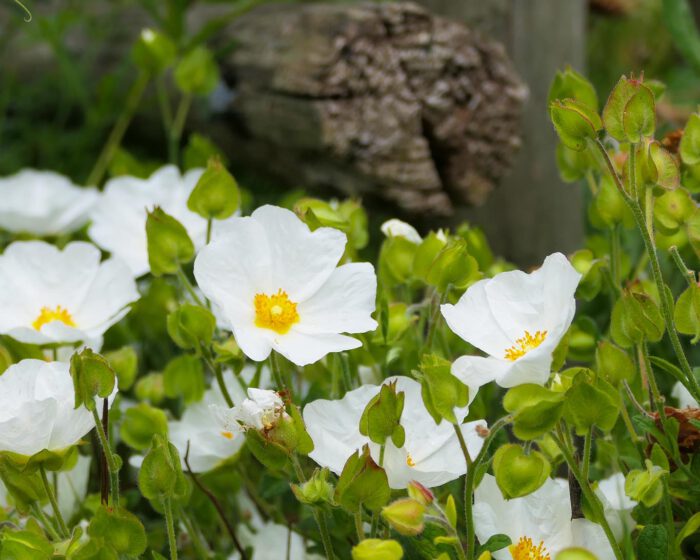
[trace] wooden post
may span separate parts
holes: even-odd
[[[546,103],[548,89],[555,72],[568,64],[579,70],[584,70],[587,2],[583,0],[497,0],[486,2],[446,0],[418,0],[421,4],[438,13],[458,18],[500,40],[505,44],[517,70],[530,89],[530,95],[525,109],[523,123],[523,146],[513,169],[482,207],[462,210],[459,216],[483,227],[491,240],[496,252],[524,267],[538,265],[546,255],[555,251],[569,252],[581,247],[583,242],[584,206],[582,189],[574,185],[567,185],[560,180],[555,163],[556,136],[549,121]]]

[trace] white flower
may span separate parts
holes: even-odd
[[[445,421],[437,425],[424,406],[419,383],[409,378],[400,376],[387,379],[385,383],[397,380],[396,390],[405,392],[405,399],[401,422],[406,434],[405,443],[402,448],[396,448],[390,440],[386,441],[383,466],[387,473],[389,484],[394,489],[405,488],[412,479],[428,487],[439,486],[466,474],[466,464],[453,425]],[[373,460],[379,464],[380,447],[359,432],[360,418],[368,402],[377,395],[381,387],[376,385],[365,385],[348,393],[340,400],[317,400],[306,405],[303,414],[307,430],[314,443],[314,449],[309,456],[320,465],[340,474],[348,458],[368,443]],[[473,457],[481,448],[483,440],[477,433],[477,428],[485,427],[485,422],[477,421],[460,425],[470,453]],[[468,408],[454,409],[457,417],[460,421],[466,416]]]
[[[176,167],[168,165],[155,172],[147,179],[141,179],[129,176],[117,177],[108,181],[97,205],[92,214],[92,223],[88,232],[91,239],[102,248],[122,258],[127,264],[136,278],[150,271],[145,227],[148,211],[158,206],[178,220],[186,228],[197,250],[205,244],[206,238],[207,221],[187,208],[187,201],[195,185],[203,173],[203,169],[193,169],[182,175]]]
[[[422,242],[422,238],[415,228],[409,224],[398,219],[391,219],[384,222],[381,226],[382,233],[387,237],[402,237],[415,244],[419,244]]]
[[[509,500],[504,499],[492,475],[486,474],[475,492],[473,512],[476,537],[483,543],[494,534],[504,534],[511,538],[512,546],[493,553],[495,560],[545,560],[555,557],[558,552],[568,547],[582,547],[597,555],[598,560],[613,560],[615,556],[601,526],[585,519],[571,519],[571,505],[567,480],[559,479],[549,479],[536,491],[526,496]]]
[[[686,387],[682,383],[678,382],[674,385],[671,394],[674,398],[678,400],[678,408],[700,408],[697,401],[693,397]]]
[[[8,177],[0,178],[0,228],[16,233],[28,233],[40,236],[53,236],[73,232],[87,223],[90,211],[97,201],[98,195],[96,189],[76,187],[68,178],[54,172],[26,169]]]
[[[11,366],[0,376],[0,452],[6,451],[26,456],[31,456],[43,450],[60,452],[76,444],[94,427],[93,415],[84,407],[74,408],[75,398],[73,383],[67,363],[27,359]]]
[[[90,471],[91,460],[90,456],[79,455],[75,465],[70,471],[59,471],[57,474],[57,486],[56,493],[60,510],[63,517],[67,520],[71,518],[85,499],[87,494]],[[50,505],[48,503],[45,508],[47,513],[51,513]]]
[[[596,492],[604,506],[605,516],[616,538],[620,541],[624,534],[632,531],[636,525],[631,514],[632,509],[637,505],[637,502],[628,497],[625,492],[625,476],[621,473],[615,473],[609,477],[598,482],[598,487]]]
[[[259,526],[255,533],[243,525],[240,529],[240,538],[244,546],[249,546],[253,548],[252,560],[279,560],[287,558],[291,560],[310,560],[319,559],[322,557],[307,553],[303,537],[289,528],[272,522],[267,522]],[[229,560],[238,560],[241,556],[236,552],[229,556]]]
[[[526,383],[544,384],[549,378],[553,352],[571,324],[575,311],[575,291],[581,276],[571,265],[564,255],[555,253],[546,258],[541,268],[529,274],[518,271],[503,272],[491,279],[481,280],[470,287],[455,305],[442,304],[442,313],[452,331],[471,344],[486,353],[488,357],[462,356],[453,363],[452,373],[470,387],[477,387],[494,380],[502,387],[511,387]]]
[[[72,343],[100,338],[102,334],[128,312],[128,304],[139,298],[134,280],[125,264],[116,258],[100,263],[101,253],[94,245],[82,242],[69,243],[62,251],[46,242],[34,241],[12,243],[0,257],[0,331],[20,341],[33,344]]]
[[[287,417],[283,400],[277,392],[270,390],[254,388],[247,388],[248,397],[232,408],[228,408],[217,405],[210,405],[211,410],[221,426],[221,433],[236,435],[249,427],[255,430],[268,430],[274,427],[281,418]]]
[[[344,252],[347,236],[338,230],[322,227],[312,232],[292,211],[272,206],[262,206],[249,217],[230,219],[222,232],[200,252],[195,261],[194,274],[203,293],[216,305],[220,307],[242,351],[250,358],[257,361],[265,360],[273,349],[298,365],[313,363],[329,353],[360,347],[359,340],[339,333],[358,333],[376,329],[376,323],[370,316],[375,307],[376,279],[372,266],[367,263],[351,263],[336,267]]]

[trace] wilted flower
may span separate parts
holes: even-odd
[[[98,195],[95,189],[77,187],[66,177],[54,172],[25,169],[11,176],[0,178],[0,228],[15,233],[28,233],[40,236],[53,236],[73,232],[87,223],[90,212],[97,201]]]
[[[549,378],[553,352],[568,329],[575,314],[575,291],[581,276],[561,253],[555,253],[546,258],[541,268],[529,274],[518,271],[503,272],[491,279],[481,280],[470,287],[455,305],[445,303],[441,309],[449,327],[463,339],[486,353],[488,357],[462,356],[453,363],[452,373],[470,387],[477,387],[494,380],[502,387],[511,387],[526,383],[544,384]]]
[[[19,341],[34,344],[72,343],[97,339],[112,325],[120,320],[128,311],[128,304],[138,299],[139,295],[129,270],[121,260],[113,258],[100,263],[100,251],[90,243],[78,242],[70,243],[62,250],[43,242],[34,241],[12,243],[0,257],[0,333],[9,335]]]
[[[391,219],[384,222],[381,226],[382,233],[387,237],[402,237],[415,244],[420,244],[422,240],[421,236],[413,226],[405,222],[398,219]]]
[[[88,232],[91,239],[102,248],[122,258],[127,264],[136,278],[150,271],[145,225],[148,211],[157,206],[180,222],[184,226],[197,249],[202,247],[206,240],[207,221],[187,208],[187,201],[204,169],[193,169],[182,175],[176,167],[169,165],[154,172],[147,180],[129,176],[117,177],[108,181],[97,205],[92,214],[92,223]]]
[[[94,416],[84,407],[74,408],[75,398],[73,383],[69,370],[69,364],[61,362],[45,362],[41,360],[27,359],[11,366],[0,377],[0,452],[4,451],[26,456],[31,456],[43,450],[60,452],[78,443],[94,426]]]
[[[602,527],[586,519],[571,519],[571,505],[567,480],[559,479],[547,479],[543,486],[531,494],[509,500],[504,499],[493,476],[486,474],[475,491],[473,512],[475,532],[480,542],[485,542],[494,534],[505,534],[512,540],[510,547],[492,553],[495,560],[548,560],[555,557],[558,552],[569,547],[582,547],[597,555],[598,560],[611,560],[615,557]]]
[[[372,266],[367,263],[352,263],[336,267],[345,249],[346,235],[336,229],[322,227],[312,232],[292,211],[272,206],[262,206],[249,217],[230,219],[221,233],[199,253],[195,261],[194,274],[203,293],[220,308],[242,351],[250,358],[257,361],[265,360],[274,349],[299,366],[313,363],[329,353],[356,348],[362,344],[356,339],[339,333],[365,332],[376,328],[376,323],[370,316],[375,307],[376,279]]]
[[[386,471],[391,488],[406,488],[409,483],[414,480],[428,487],[439,486],[466,474],[466,464],[453,425],[445,421],[437,425],[423,404],[420,383],[406,377],[393,377],[384,382],[396,381],[396,391],[406,393],[401,423],[405,430],[405,442],[402,448],[397,448],[389,437],[386,442],[382,466]],[[316,446],[309,456],[320,465],[328,467],[337,474],[341,473],[348,458],[368,443],[374,462],[380,464],[380,446],[361,434],[359,428],[360,420],[366,405],[380,392],[380,386],[366,385],[347,393],[341,400],[316,400],[306,405],[303,414],[307,430]],[[460,425],[471,456],[478,453],[483,442],[476,432],[476,427],[486,425],[482,420]],[[455,410],[456,417],[461,421],[467,414],[467,407]]]
[[[247,429],[251,429],[263,431],[272,429],[277,424],[278,420],[287,417],[284,402],[276,391],[254,388],[247,389],[248,397],[231,409],[216,405],[210,405],[212,412],[218,420],[222,434],[229,434],[232,439],[238,433]]]

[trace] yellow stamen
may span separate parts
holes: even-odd
[[[234,436],[233,432],[229,431],[223,431],[219,434],[225,438],[229,440],[231,440],[235,437]]]
[[[409,467],[415,467],[415,463],[412,457],[409,452],[409,454],[407,454],[406,463]]]
[[[547,335],[547,331],[536,331],[533,336],[529,331],[525,331],[524,336],[516,340],[516,344],[509,348],[505,352],[505,359],[512,361],[514,361],[541,345]]]
[[[513,559],[516,560],[552,560],[544,545],[544,541],[540,541],[536,547],[530,537],[521,537],[517,544],[513,544],[509,546],[509,550]]]
[[[285,334],[290,330],[291,326],[299,321],[299,316],[297,310],[297,304],[289,299],[287,293],[280,289],[276,294],[270,295],[260,293],[255,295],[254,302],[256,314],[255,323],[257,327],[270,329],[280,334]]]
[[[32,325],[35,330],[39,330],[46,324],[55,321],[59,321],[68,326],[75,327],[76,324],[68,310],[59,305],[52,309],[46,306],[42,307],[39,315],[32,324]]]

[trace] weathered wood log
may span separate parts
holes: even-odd
[[[519,121],[527,90],[514,71],[501,45],[481,36],[461,24],[434,16],[413,3],[270,5],[256,9],[235,22],[227,32],[237,43],[224,63],[224,76],[236,92],[226,113],[226,128],[235,135],[231,158],[249,168],[260,168],[284,184],[338,189],[345,194],[382,197],[409,212],[439,215],[451,214],[455,205],[482,203],[510,167],[521,141]]]

